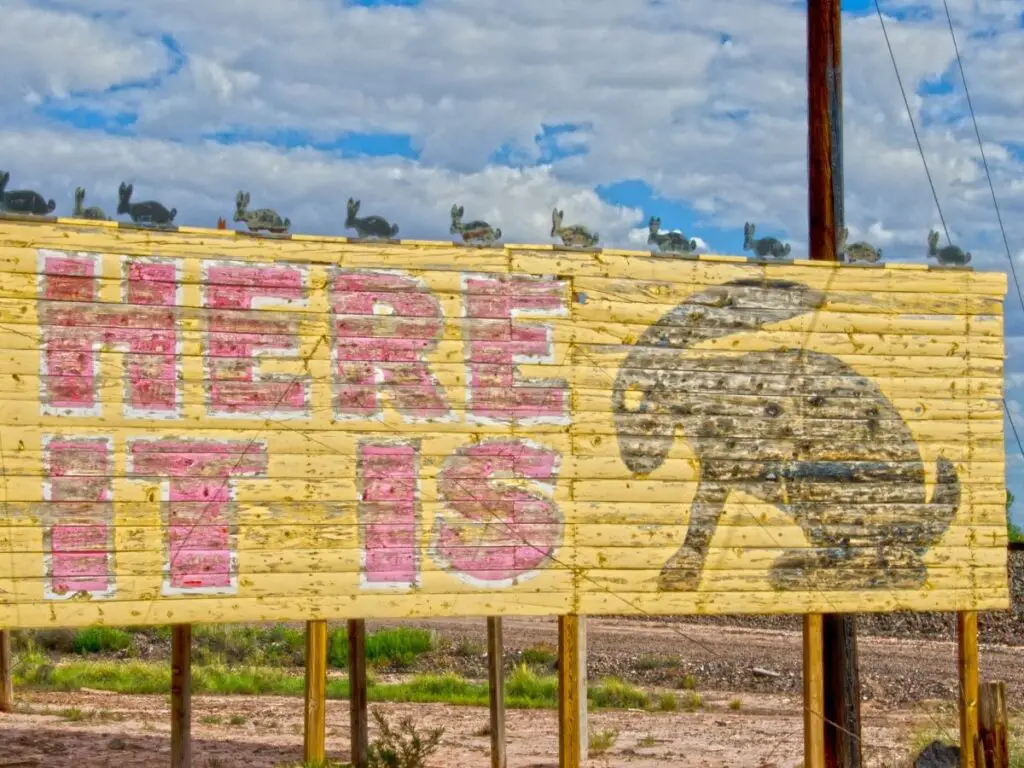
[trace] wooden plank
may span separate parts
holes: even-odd
[[[505,731],[505,714],[502,623],[501,617],[487,617],[488,646],[489,715],[491,748],[490,757],[491,768],[507,768],[507,749]]]
[[[355,619],[347,622],[348,652],[348,667],[350,694],[350,731],[352,768],[367,768],[369,743],[368,730],[368,698],[366,664],[366,637],[365,620]]]
[[[559,616],[558,623],[559,640],[558,645],[559,719],[559,768],[578,768],[586,758],[582,747],[584,737],[583,714],[586,710],[587,695],[585,682],[580,675],[582,659],[585,651],[580,642],[586,638],[580,631],[581,616],[573,614]]]
[[[323,619],[306,622],[305,696],[304,721],[304,761],[308,764],[318,764],[324,762],[326,755],[326,701],[327,669],[327,623]]]
[[[818,614],[808,614],[804,616],[803,641],[803,696],[804,718],[804,758],[803,765],[807,768],[825,768],[824,687],[823,631],[822,616]]]
[[[172,626],[171,693],[171,768],[188,768],[192,765],[191,752],[191,669],[192,647],[192,626],[188,624],[180,624]]]
[[[11,656],[11,634],[9,629],[0,629],[0,713],[12,713],[14,709],[13,680],[13,670]]]
[[[976,611],[964,610],[957,613],[956,627],[957,631],[959,693],[958,700],[960,731],[960,768],[985,768],[977,765],[976,752],[978,741],[978,699],[979,685],[978,630],[978,616]]]
[[[1009,737],[1009,727],[1007,714],[1005,686],[1005,682],[986,682],[981,685],[979,699],[979,738],[983,747],[985,768],[1010,768]]]
[[[232,620],[312,620],[454,615],[555,615],[581,612],[785,612],[990,607],[1008,600],[1004,566],[1003,276],[888,266],[878,269],[752,263],[734,258],[667,259],[634,252],[570,252],[534,247],[469,248],[443,243],[356,243],[337,238],[269,239],[193,230],[162,232],[0,219],[0,425],[6,434],[0,548],[0,624],[66,626]],[[870,558],[880,546],[886,566],[850,576],[829,565]],[[225,406],[217,394],[230,384],[240,404]],[[702,560],[697,574],[688,574],[691,549]],[[336,413],[354,402],[365,406],[357,415]]]

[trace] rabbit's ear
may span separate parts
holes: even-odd
[[[243,208],[244,200],[244,195],[242,191],[239,191],[236,196],[236,207]]]
[[[244,196],[244,202],[246,206],[247,208],[249,204],[251,199],[251,194],[247,191]]]

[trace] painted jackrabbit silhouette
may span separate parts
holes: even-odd
[[[784,258],[790,254],[792,246],[773,237],[767,237],[758,239],[754,239],[755,227],[754,223],[746,223],[744,230],[744,250],[751,250],[759,258],[772,257],[778,259]]]
[[[147,201],[139,203],[132,203],[131,198],[133,191],[133,184],[122,183],[119,188],[119,203],[117,211],[118,215],[129,215],[133,223],[146,225],[165,226],[171,225],[177,212],[175,208],[168,209],[157,201]]]
[[[73,217],[91,220],[108,220],[101,208],[97,207],[84,207],[84,202],[86,193],[84,188],[78,186],[75,191],[75,200],[73,213]]]
[[[249,230],[254,232],[264,230],[273,233],[286,233],[290,226],[290,219],[281,217],[274,209],[265,208],[249,211],[250,193],[239,191],[236,197],[236,211],[234,215],[234,222],[244,222]]]
[[[486,222],[481,220],[476,220],[463,224],[464,208],[455,203],[451,209],[451,219],[450,234],[462,234],[465,243],[490,244],[500,239],[502,234],[500,228],[494,228]]]
[[[711,540],[734,490],[773,505],[800,526],[810,545],[782,550],[770,576],[775,589],[853,590],[919,588],[928,576],[922,557],[939,540],[957,514],[962,492],[954,463],[939,455],[936,464],[936,482],[929,501],[921,452],[905,420],[878,385],[835,356],[799,348],[731,354],[715,351],[695,356],[699,343],[757,329],[819,309],[824,294],[803,284],[781,280],[741,279],[703,290],[686,299],[644,332],[619,368],[613,392],[613,411],[621,459],[634,474],[645,477],[662,466],[677,439],[685,440],[700,463],[699,482],[690,506],[685,541],[661,571],[660,589],[686,592],[698,588]],[[713,405],[708,396],[737,396],[749,404]]]
[[[377,238],[388,239],[396,237],[399,231],[398,224],[392,225],[383,217],[375,215],[361,218],[357,217],[361,202],[349,197],[347,205],[347,216],[344,228],[355,229],[359,238]]]
[[[971,262],[971,253],[963,251],[960,247],[950,244],[940,249],[938,246],[939,238],[939,233],[935,231],[930,231],[928,238],[928,257],[932,258],[936,258],[939,264],[944,266],[965,265]]]
[[[586,248],[595,246],[599,240],[599,233],[590,231],[587,227],[580,225],[562,226],[564,212],[556,207],[552,213],[552,222],[551,237],[560,237],[563,244],[568,247],[581,247]]]
[[[661,252],[683,254],[690,253],[696,250],[697,246],[696,240],[687,238],[680,232],[659,233],[661,222],[660,218],[652,216],[649,221],[649,232],[648,243],[656,245]]]
[[[0,210],[15,213],[34,215],[45,215],[54,211],[57,203],[52,199],[47,199],[37,192],[30,190],[20,190],[6,191],[10,176],[9,172],[3,171],[0,175]]]

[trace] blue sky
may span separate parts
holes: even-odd
[[[361,197],[364,209],[397,218],[408,237],[446,238],[451,202],[465,204],[467,216],[501,225],[508,241],[548,241],[551,206],[601,232],[604,244],[645,247],[647,217],[654,215],[718,252],[739,253],[744,221],[791,242],[797,255],[806,248],[806,159],[803,7],[789,0],[414,0],[248,0],[179,0],[161,5],[121,0],[0,0],[0,42],[7,64],[0,90],[0,146],[15,185],[45,188],[66,214],[77,182],[88,186],[87,203],[113,210],[121,177],[134,182],[138,195],[175,205],[183,222],[206,226],[229,216],[238,184],[251,189],[254,205],[273,205],[291,217],[296,230],[341,234],[345,197]],[[853,236],[883,246],[889,260],[924,262],[926,233],[939,222],[871,0],[844,2],[847,217]],[[882,7],[947,220],[955,239],[973,252],[976,269],[1006,271],[1007,265],[940,1],[883,0]],[[1024,78],[1024,13],[1007,0],[949,0],[1014,258],[1024,251]],[[1008,402],[1024,428],[1024,312],[1013,290],[1007,300]],[[1024,502],[1024,468],[1009,433],[1009,482]]]

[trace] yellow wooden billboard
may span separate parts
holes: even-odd
[[[357,242],[325,237],[255,238],[217,230],[148,231],[69,220],[31,222],[0,220],[0,469],[0,627],[516,614],[664,614],[996,609],[1008,606],[1002,405],[1004,275],[906,265],[868,267],[813,263],[758,263],[735,257],[664,258],[636,252],[521,246],[474,248],[426,242]]]

